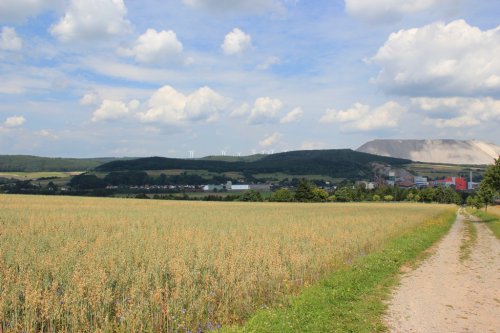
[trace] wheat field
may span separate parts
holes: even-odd
[[[356,257],[381,248],[388,239],[406,232],[426,220],[436,218],[451,207],[439,205],[366,203],[342,204],[234,203],[184,202],[119,199],[0,195],[0,331],[9,332],[27,331],[62,332],[92,331],[103,332],[206,332],[216,330],[220,327],[240,323],[261,307],[278,306],[290,295],[313,283],[332,270]]]

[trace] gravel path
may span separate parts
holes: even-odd
[[[495,332],[500,333],[500,242],[483,223],[474,223],[477,229],[477,240],[473,245],[469,259],[461,262],[459,258],[465,230],[464,215],[458,215],[457,219],[450,231],[438,245],[435,253],[415,270],[405,274],[402,278],[400,286],[396,288],[390,301],[386,318],[386,322],[392,332],[420,332],[424,333],[455,332]]]

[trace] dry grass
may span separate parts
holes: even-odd
[[[0,330],[11,331],[123,331],[186,332],[190,330],[210,331],[218,326],[239,323],[259,308],[274,305],[286,296],[316,281],[326,273],[355,257],[380,248],[389,239],[404,233],[426,220],[436,216],[448,206],[408,204],[313,204],[173,202],[114,199],[0,195]]]

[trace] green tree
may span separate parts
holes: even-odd
[[[272,194],[270,198],[270,201],[279,202],[290,202],[294,200],[294,195],[290,190],[286,189],[279,189],[273,193]]]
[[[485,206],[485,210],[487,210],[489,204],[493,202],[494,197],[500,193],[500,157],[495,159],[495,163],[487,168],[484,178],[479,185],[479,188],[477,193],[478,199]]]
[[[295,193],[295,200],[299,202],[310,202],[314,201],[313,185],[306,179],[301,179],[298,184],[297,189]]]
[[[493,202],[493,200],[495,193],[493,189],[490,185],[489,183],[483,181],[479,184],[479,188],[477,194],[477,195],[481,203],[485,206],[485,210],[487,211],[488,205]]]
[[[393,199],[395,198],[391,195],[385,195],[384,197],[384,201],[388,201],[387,202],[395,200]]]
[[[496,159],[495,158],[495,163],[487,168],[484,178],[482,182],[483,183],[484,182],[488,184],[492,189],[492,190],[498,194],[500,191],[500,157]]]
[[[337,201],[342,202],[349,202],[353,200],[353,197],[351,191],[348,187],[343,187],[341,188],[336,190],[335,193],[335,194]]]
[[[328,197],[329,197],[329,193],[326,191],[317,187],[313,186],[312,190],[313,196],[313,201],[316,202],[323,202],[327,201]]]
[[[250,201],[255,202],[262,202],[263,200],[262,195],[258,192],[254,190],[251,190],[246,192],[242,195],[241,196],[239,200],[241,201],[245,201],[250,202]]]

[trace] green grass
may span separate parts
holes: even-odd
[[[300,295],[293,297],[282,305],[272,309],[262,309],[243,326],[224,330],[224,332],[359,332],[382,332],[386,330],[382,318],[386,308],[385,302],[392,288],[398,283],[400,269],[403,265],[414,264],[425,256],[425,250],[447,233],[455,218],[455,211],[451,209],[438,217],[423,224],[411,231],[389,242],[383,250],[357,259],[351,263],[333,273],[321,282],[304,290]]]
[[[482,210],[470,209],[468,209],[469,212],[482,220],[492,231],[499,240],[500,238],[500,217],[491,213],[486,212]]]
[[[71,175],[78,174],[81,172],[0,172],[0,177],[8,178],[12,178],[22,180],[34,180],[40,178],[54,177],[61,178],[67,178]]]
[[[459,257],[462,262],[469,259],[472,249],[473,245],[476,243],[477,239],[477,230],[474,224],[471,220],[467,218],[465,222],[465,232],[463,240],[462,238],[462,243],[460,247],[460,255]]]

